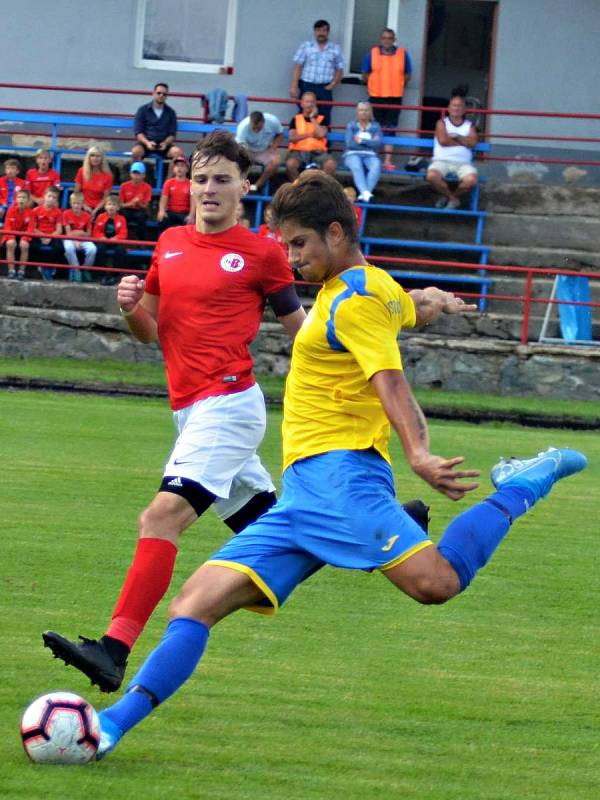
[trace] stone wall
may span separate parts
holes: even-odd
[[[512,339],[511,322],[474,315],[443,320],[428,328],[427,334],[409,333],[402,335],[401,346],[407,376],[414,386],[498,394],[600,400],[600,348],[538,345],[520,345]],[[97,286],[79,286],[62,283],[48,284],[32,281],[21,283],[0,279],[0,355],[16,357],[64,357],[80,359],[112,359],[121,361],[160,362],[161,355],[158,347],[143,345],[133,340],[116,308],[114,289]],[[290,340],[277,322],[265,319],[253,348],[257,371],[284,375],[289,367]]]

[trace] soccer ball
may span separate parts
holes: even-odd
[[[25,711],[21,720],[21,737],[26,754],[33,762],[51,764],[85,764],[94,758],[99,744],[100,736],[100,722],[96,711],[86,700],[76,694],[63,691],[58,691],[43,695],[30,704]]]

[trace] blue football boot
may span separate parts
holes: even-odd
[[[96,761],[101,760],[109,754],[115,749],[123,735],[123,731],[112,721],[106,715],[104,711],[100,711],[99,715],[101,730],[100,742],[96,754]]]
[[[503,458],[491,469],[491,481],[497,489],[508,487],[523,487],[529,489],[534,495],[536,500],[546,496],[557,481],[581,471],[587,466],[587,459],[581,452],[566,448],[559,449],[551,447],[531,459]]]

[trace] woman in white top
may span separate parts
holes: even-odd
[[[461,95],[452,95],[448,107],[448,114],[436,122],[433,159],[429,166],[426,178],[435,191],[442,195],[436,204],[436,208],[456,209],[460,207],[460,196],[472,190],[477,183],[477,171],[472,162],[472,150],[478,142],[477,132],[473,124],[465,118],[465,101]],[[449,187],[447,180],[459,181],[453,192]]]

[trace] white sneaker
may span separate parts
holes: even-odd
[[[460,208],[460,200],[457,198],[453,198],[448,201],[447,205],[447,209],[455,210],[459,208]]]
[[[363,193],[364,201],[365,202],[370,202],[374,195],[370,191],[366,191]]]

